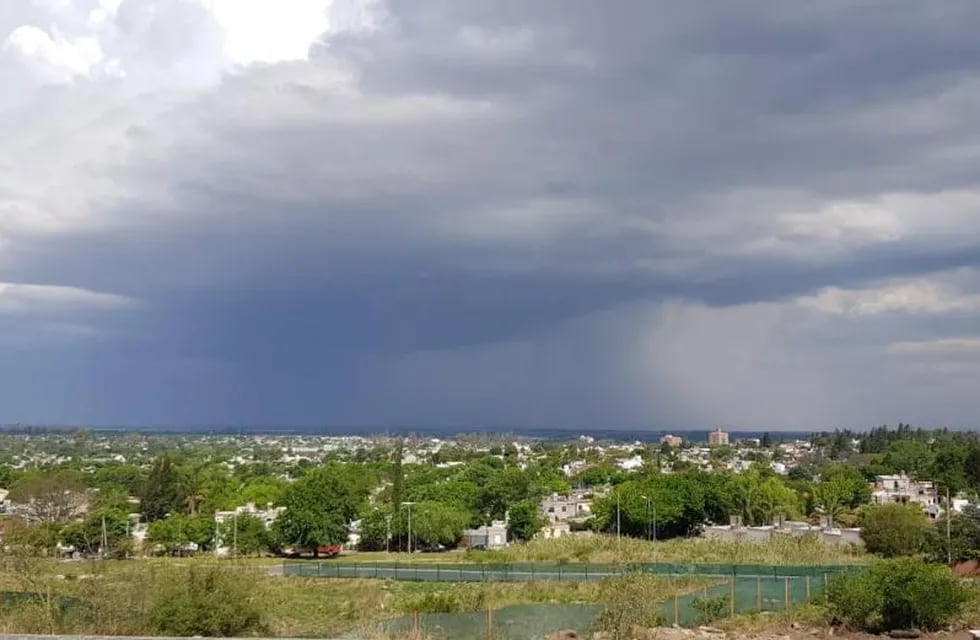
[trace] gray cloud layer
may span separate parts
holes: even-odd
[[[309,58],[227,67],[220,28],[198,1],[125,0],[93,28],[94,1],[78,14],[63,13],[47,50],[27,47],[38,35],[21,29],[0,54],[0,76],[21,89],[0,97],[0,283],[0,329],[0,420],[189,423],[417,423],[699,427],[715,424],[811,428],[902,420],[969,425],[975,415],[980,359],[967,346],[978,338],[980,228],[977,166],[980,46],[970,29],[980,16],[976,3],[804,4],[754,0],[710,8],[687,2],[558,2],[390,0],[386,3],[334,2],[331,30],[310,46]],[[0,32],[52,18],[52,3],[35,0],[28,11],[0,10]],[[102,58],[80,67],[85,42],[100,42]],[[43,292],[48,304],[26,305],[24,291]]]

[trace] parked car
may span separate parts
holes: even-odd
[[[439,553],[448,551],[448,549],[445,545],[439,544],[431,545],[425,546],[421,548],[421,552],[426,553]]]

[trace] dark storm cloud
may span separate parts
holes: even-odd
[[[620,368],[622,359],[662,317],[646,308],[677,301],[730,317],[762,343],[747,317],[724,307],[785,304],[828,287],[853,288],[978,266],[980,235],[972,192],[978,185],[980,46],[972,31],[980,12],[977,3],[792,3],[757,0],[706,7],[693,2],[559,2],[390,0],[381,30],[328,36],[311,50],[311,60],[252,67],[203,92],[159,92],[135,98],[91,84],[41,94],[35,112],[20,119],[42,130],[56,120],[63,129],[34,139],[26,126],[11,131],[18,153],[0,161],[18,172],[0,187],[13,223],[0,231],[0,280],[64,285],[125,296],[140,306],[83,319],[101,337],[65,352],[64,363],[44,352],[45,372],[94,370],[136,397],[131,407],[93,400],[83,415],[186,421],[231,420],[396,419],[400,411],[422,420],[440,392],[406,384],[406,362],[419,362],[418,376],[465,380],[480,367],[517,371],[530,341],[551,345],[541,377],[576,369],[576,379],[557,386],[527,378],[528,395],[501,415],[538,422],[584,415],[644,421],[644,375],[672,386],[669,373]],[[846,342],[849,329],[837,322],[772,362],[773,372],[827,344],[827,331]],[[446,420],[487,411],[502,376],[487,372],[487,395],[446,408]],[[56,233],[24,223],[30,209],[71,212]],[[171,42],[146,67],[186,68]],[[713,419],[680,402],[662,410],[674,421]],[[372,401],[378,388],[400,400],[380,409]],[[561,390],[572,388],[584,398],[566,407]],[[75,395],[93,390],[68,373]],[[711,354],[690,354],[691,362],[708,368]],[[617,393],[596,382],[604,378],[623,381]],[[618,308],[635,321],[610,320]],[[915,336],[929,338],[928,328],[915,324]]]

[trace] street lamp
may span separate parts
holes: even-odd
[[[651,500],[649,496],[645,495],[640,496],[645,500],[646,504],[647,526],[647,539],[650,540],[652,539],[651,530],[652,530],[651,519]]]
[[[411,507],[416,503],[407,501],[400,503],[408,508],[408,538],[407,542],[408,552],[410,555],[412,552],[412,512]]]
[[[391,523],[392,517],[390,514],[386,516],[386,554],[390,553],[391,528]]]
[[[621,536],[621,514],[620,495],[618,491],[616,491],[616,531],[617,541],[619,541]]]

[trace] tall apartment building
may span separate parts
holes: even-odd
[[[710,446],[729,445],[729,434],[719,428],[709,433],[708,441]]]

